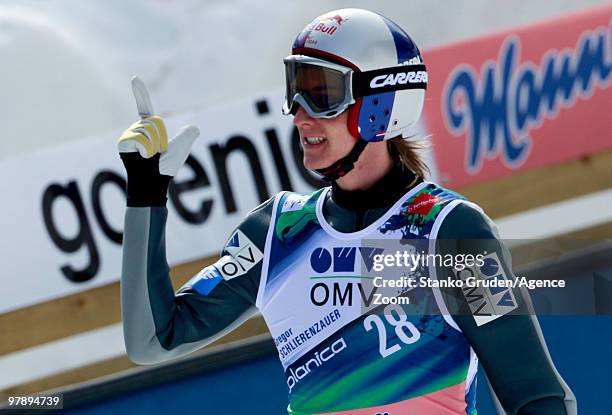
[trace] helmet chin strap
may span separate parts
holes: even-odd
[[[354,146],[348,154],[331,165],[322,169],[316,169],[315,171],[323,176],[322,179],[329,182],[334,181],[350,172],[354,167],[354,163],[356,162],[368,143],[368,142],[362,139],[358,139]]]

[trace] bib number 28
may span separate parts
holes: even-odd
[[[402,307],[396,304],[386,306],[383,314],[385,319],[390,325],[394,327],[397,338],[403,343],[407,345],[417,342],[420,338],[420,333],[414,324],[408,321],[406,314]],[[385,323],[380,315],[368,315],[364,320],[364,327],[367,332],[376,328],[379,336],[379,352],[383,358],[387,357],[401,349],[401,344],[395,344],[388,347],[387,331]]]

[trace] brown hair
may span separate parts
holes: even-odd
[[[428,137],[417,140],[407,140],[400,136],[389,140],[387,144],[388,150],[393,160],[402,164],[417,175],[424,178],[431,173],[424,159],[425,154],[430,148],[430,143]]]

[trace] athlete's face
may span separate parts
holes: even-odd
[[[345,111],[337,117],[329,119],[315,118],[310,117],[300,105],[293,121],[298,130],[302,146],[304,150],[303,162],[305,167],[312,170],[326,168],[341,158],[348,154],[355,144],[356,138],[352,136],[348,130],[347,123],[348,111]]]

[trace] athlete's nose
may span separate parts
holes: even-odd
[[[310,116],[303,108],[301,105],[298,105],[298,108],[294,117],[293,122],[295,126],[302,128],[307,126],[311,126],[315,123],[315,119]]]

